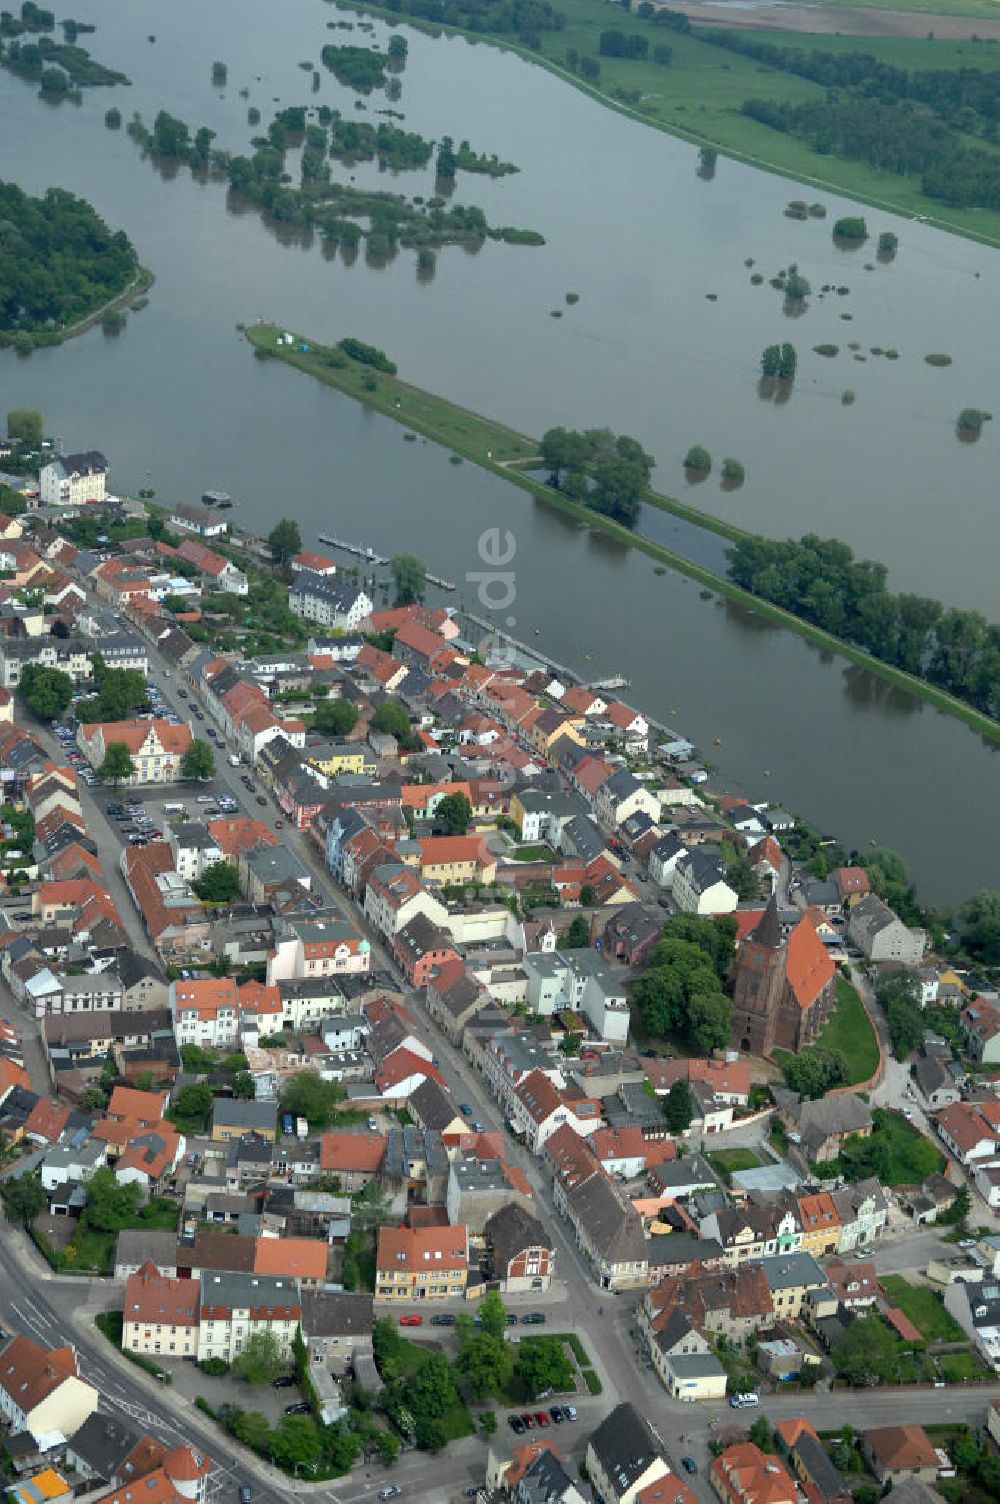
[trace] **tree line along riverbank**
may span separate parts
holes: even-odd
[[[799,633],[813,644],[862,667],[965,723],[992,743],[1000,744],[1000,722],[939,686],[889,662],[817,625],[789,606],[774,601],[704,567],[555,489],[525,467],[541,462],[541,442],[402,380],[382,352],[373,352],[376,361],[354,359],[338,347],[325,346],[267,323],[246,327],[246,337],[259,358],[279,360],[319,380],[449,450],[456,462],[465,458],[520,487],[584,525],[605,532],[739,604]],[[731,540],[739,559],[758,558],[762,549],[786,547],[739,529],[653,490],[644,492],[644,502]],[[997,657],[1000,664],[1000,629],[983,624],[997,639]],[[847,546],[832,541],[829,546],[842,550]]]
[[[930,223],[988,244],[1000,245],[1000,200],[995,181],[1000,165],[995,121],[982,102],[995,92],[1000,63],[1000,48],[989,41],[945,42],[933,38],[933,14],[929,12],[927,37],[842,37],[776,31],[727,33],[693,28],[685,16],[665,10],[637,15],[597,0],[542,1],[525,12],[496,0],[483,0],[472,19],[454,0],[395,0],[387,6],[360,0],[336,0],[341,9],[373,14],[431,32],[451,32],[504,48],[548,69],[600,102],[639,121],[697,143],[705,143],[751,165]],[[826,137],[820,118],[833,80],[842,128]],[[932,124],[919,161],[913,156],[918,138]],[[764,101],[775,108],[745,112],[747,103]]]

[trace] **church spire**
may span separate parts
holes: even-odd
[[[753,938],[756,943],[772,949],[778,949],[781,944],[781,929],[778,916],[776,896],[772,894],[763,916],[753,932]]]

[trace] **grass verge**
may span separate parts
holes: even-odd
[[[913,1323],[920,1331],[928,1342],[962,1342],[966,1340],[964,1331],[945,1309],[940,1295],[935,1291],[908,1283],[901,1275],[880,1275],[880,1281],[887,1296]]]
[[[275,325],[255,325],[246,329],[247,339],[256,352],[294,367],[518,486],[593,531],[599,531],[676,570],[760,616],[792,630],[823,652],[836,654],[957,719],[992,742],[1000,743],[1000,723],[927,683],[881,661],[663,546],[564,496],[519,468],[537,453],[537,441],[388,374],[379,373],[372,387],[372,369],[349,360],[344,368],[326,367],[318,357],[325,348],[296,334],[293,345],[276,345],[280,330]],[[650,504],[732,540],[741,530],[652,490],[644,498]]]
[[[604,1389],[600,1379],[594,1370],[588,1368],[582,1370],[582,1377],[591,1395],[600,1395]]]
[[[711,1166],[722,1176],[727,1179],[735,1172],[758,1168],[762,1162],[759,1156],[749,1148],[736,1148],[715,1150],[707,1153],[706,1157]]]
[[[846,1059],[849,1070],[849,1084],[855,1084],[869,1080],[879,1067],[878,1040],[861,998],[855,989],[845,978],[838,976],[836,984],[836,1008],[815,1041],[819,1047],[840,1051]]]

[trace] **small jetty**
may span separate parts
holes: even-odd
[[[345,541],[332,536],[320,533],[318,537],[319,541],[325,545],[335,548],[375,565],[385,565],[390,562],[388,558],[379,555],[370,547]]]
[[[583,687],[596,691],[626,689],[631,687],[631,680],[621,674],[617,674],[605,678],[587,683]]]
[[[428,582],[446,591],[454,591],[456,587],[455,583],[425,571],[425,577]]]

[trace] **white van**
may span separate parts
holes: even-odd
[[[180,803],[164,803],[163,808],[164,814],[169,815],[184,813],[184,805]]]
[[[731,1407],[735,1409],[749,1408],[758,1407],[760,1402],[759,1395],[755,1392],[747,1392],[732,1395],[729,1402]]]

